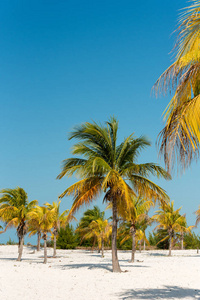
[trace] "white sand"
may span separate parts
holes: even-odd
[[[200,254],[196,254],[196,250],[189,250],[183,251],[177,250],[172,252],[172,257],[167,257],[168,251],[145,251],[141,253],[136,252],[136,262],[132,264],[128,262],[130,258],[130,252],[119,251],[118,254],[122,271],[128,270],[122,273],[111,273],[111,251],[106,251],[103,259],[99,253],[80,250],[57,250],[57,258],[51,258],[53,250],[48,248],[48,262],[45,266],[43,263],[43,251],[33,253],[32,249],[25,246],[21,263],[16,261],[17,253],[17,246],[0,246],[0,300],[18,299],[37,300],[50,300],[61,299],[74,300],[78,299],[82,300],[143,299],[200,299]]]

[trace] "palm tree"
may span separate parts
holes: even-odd
[[[93,209],[89,209],[84,212],[83,216],[80,220],[79,224],[76,230],[77,233],[79,233],[82,239],[83,242],[85,235],[86,234],[91,223],[91,222],[96,221],[99,219],[105,220],[104,219],[105,211],[101,212],[99,207],[95,205]],[[94,246],[96,241],[96,237],[95,235],[90,238],[93,239],[93,248]],[[100,252],[100,249],[99,250]]]
[[[59,231],[61,227],[65,227],[69,221],[68,214],[69,210],[68,209],[64,211],[64,212],[60,214],[60,205],[61,201],[57,201],[59,202],[53,202],[53,204],[45,203],[45,206],[50,210],[52,210],[54,220],[53,223],[53,227],[54,243],[54,247],[53,256],[55,259],[56,255],[56,240],[58,235],[58,231]],[[74,216],[73,218],[75,219]]]
[[[131,237],[132,241],[132,250],[131,261],[129,262],[134,262],[136,249],[136,235],[138,238],[138,240],[145,239],[144,234],[140,233],[142,232],[142,227],[145,223],[149,221],[150,223],[150,219],[147,214],[150,208],[153,204],[153,202],[140,197],[133,197],[129,207],[128,209],[124,209],[124,207],[119,207],[118,212],[119,210],[119,215],[123,217],[124,220],[126,220],[126,227],[129,231],[122,240],[121,243],[125,242],[127,240]]]
[[[175,62],[161,75],[154,86],[156,93],[163,93],[165,94],[168,89],[170,92],[174,91],[174,95],[165,111],[166,125],[160,134],[159,143],[160,141],[160,153],[163,153],[166,165],[169,169],[177,163],[178,167],[184,168],[190,165],[191,161],[199,155],[200,131],[200,80],[199,76],[200,72],[200,54],[199,50],[200,32],[200,20],[199,16],[200,12],[200,1],[193,1],[192,5],[186,8],[181,15],[179,23],[176,47],[175,48],[177,54]]]
[[[41,214],[35,214],[35,209],[34,211],[34,218],[33,218],[31,213],[28,213],[28,227],[29,237],[33,236],[33,235],[37,234],[37,251],[40,251],[40,245],[42,229],[42,218]]]
[[[75,157],[64,160],[63,165],[62,172],[58,175],[58,179],[75,174],[82,179],[68,188],[60,195],[60,198],[73,195],[73,204],[69,214],[74,214],[83,204],[87,204],[98,197],[102,191],[105,195],[104,200],[112,202],[112,258],[113,272],[121,272],[117,255],[117,207],[123,203],[128,207],[131,197],[137,193],[144,195],[148,198],[161,199],[166,199],[168,198],[164,190],[147,178],[150,175],[155,175],[166,179],[170,179],[170,175],[161,167],[153,163],[137,164],[137,159],[141,150],[150,145],[150,142],[144,137],[134,138],[132,134],[117,146],[118,121],[113,117],[105,126],[99,125],[95,122],[91,123],[86,123],[76,127],[70,135],[69,139],[75,139],[79,142],[73,146],[72,154],[83,156],[80,158]]]
[[[90,222],[89,226],[81,229],[76,230],[76,231],[81,232],[83,240],[84,239],[90,239],[94,237],[97,240],[99,251],[101,248],[102,252],[102,257],[104,257],[104,244],[106,240],[108,242],[112,232],[112,227],[110,223],[109,223],[107,219],[105,220],[101,218],[98,219],[91,222]]]
[[[14,189],[4,189],[0,191],[3,194],[0,198],[0,219],[4,222],[6,223],[5,232],[7,228],[12,227],[12,226],[17,227],[17,235],[19,240],[18,255],[17,261],[21,261],[22,253],[23,251],[24,237],[27,231],[27,225],[26,227],[27,217],[28,213],[33,209],[38,202],[37,200],[34,200],[29,203],[27,193],[22,188],[18,187]]]
[[[174,210],[174,200],[170,203],[161,205],[160,210],[156,211],[155,215],[151,218],[155,220],[155,221],[159,223],[159,225],[157,225],[155,229],[162,230],[167,230],[168,235],[161,240],[160,242],[169,239],[169,256],[171,256],[172,246],[173,242],[173,238],[174,238],[176,233],[181,233],[187,231],[191,229],[186,228],[185,223],[186,225],[185,219],[185,215],[180,215],[180,212],[181,208]]]
[[[28,217],[32,220],[33,224],[35,220],[36,224],[38,223],[38,219],[39,220],[41,233],[44,235],[42,237],[44,241],[44,264],[48,263],[47,262],[47,235],[52,232],[52,230],[54,222],[54,213],[51,209],[50,211],[46,206],[40,206],[36,205],[34,209],[31,212],[30,210]]]

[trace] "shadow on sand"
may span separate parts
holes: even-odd
[[[112,263],[100,263],[96,264],[92,263],[75,263],[75,264],[57,265],[52,267],[57,268],[59,268],[63,270],[66,269],[73,269],[86,268],[90,270],[97,269],[104,269],[108,271],[112,272]],[[144,268],[142,267],[146,268],[146,266],[137,265],[133,265],[129,264],[127,265],[123,265],[121,266],[122,272],[126,272],[127,271],[126,268],[131,268],[129,267],[137,268],[139,267]]]
[[[153,299],[151,300],[158,299],[189,299],[187,298],[196,299],[200,299],[200,290],[198,289],[183,288],[176,286],[164,286],[163,289],[148,289],[132,290],[134,289],[128,290],[123,293],[118,294],[119,299],[127,300],[134,299],[144,299],[148,300]]]

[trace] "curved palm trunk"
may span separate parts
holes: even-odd
[[[132,248],[131,261],[129,262],[134,262],[135,258],[136,246],[135,235],[136,237],[136,230],[134,225],[132,223],[130,230],[132,238]]]
[[[40,244],[41,236],[41,232],[38,232],[37,235],[37,251],[40,251]]]
[[[112,223],[112,264],[113,272],[121,272],[121,270],[119,264],[117,253],[117,206],[116,199],[113,199],[112,204],[113,204],[112,207],[113,222]]]
[[[44,264],[48,263],[47,262],[47,234],[45,233],[43,234],[44,246]]]
[[[22,237],[19,237],[19,241],[18,252],[18,256],[17,261],[21,261],[23,249],[24,240],[24,236],[20,236]]]

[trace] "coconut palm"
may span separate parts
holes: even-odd
[[[93,209],[89,209],[84,212],[83,217],[81,217],[80,221],[76,230],[77,234],[78,232],[80,236],[82,241],[84,240],[84,237],[87,232],[88,228],[92,221],[96,221],[96,220],[100,219],[104,220],[105,211],[101,212],[98,206],[94,206],[94,208]],[[90,238],[93,240],[93,248],[96,242],[96,235]],[[100,252],[100,249],[99,250]]]
[[[152,205],[153,205],[153,201],[148,201],[144,198],[138,197],[133,197],[128,209],[124,209],[124,207],[119,207],[118,212],[119,210],[119,214],[126,222],[125,226],[126,228],[125,232],[123,234],[125,235],[121,242],[122,243],[123,243],[130,238],[132,239],[132,248],[131,261],[129,262],[134,262],[136,249],[136,237],[138,241],[142,239],[142,240],[145,239],[147,241],[144,234],[142,234],[142,230],[141,230],[145,223],[149,222],[150,224],[150,219],[147,213]]]
[[[29,213],[28,218],[32,220],[33,224],[35,220],[36,224],[38,224],[38,220],[39,220],[41,233],[43,234],[42,237],[44,241],[44,264],[48,263],[47,262],[47,241],[48,233],[52,233],[52,230],[54,222],[54,213],[51,209],[50,211],[46,206],[38,206],[38,205],[30,212]]]
[[[169,169],[177,163],[178,167],[187,167],[191,162],[195,158],[199,155],[200,129],[200,56],[199,48],[200,36],[200,1],[193,1],[192,5],[186,8],[183,12],[180,18],[179,23],[176,47],[175,48],[177,54],[175,62],[161,75],[154,86],[156,93],[160,92],[165,94],[168,89],[170,93],[174,91],[174,95],[171,100],[165,112],[166,125],[160,134],[159,143],[160,141],[160,153],[164,154],[165,163]]]
[[[27,216],[29,212],[33,209],[38,202],[37,200],[34,200],[29,203],[27,193],[22,188],[18,187],[14,189],[4,189],[0,191],[3,194],[0,198],[0,219],[4,222],[6,223],[5,231],[10,227],[17,227],[17,235],[19,240],[18,255],[17,261],[21,261],[22,253],[23,251],[24,237],[27,232]]]
[[[40,245],[42,229],[41,227],[42,225],[42,219],[41,214],[35,214],[34,212],[34,217],[33,219],[30,213],[29,213],[27,217],[28,217],[28,227],[29,237],[33,236],[33,235],[37,234],[37,251],[40,251]]]
[[[157,225],[155,229],[162,230],[167,230],[168,235],[161,240],[160,242],[169,239],[169,256],[171,256],[172,247],[173,243],[173,239],[175,238],[175,234],[178,233],[186,232],[190,230],[186,226],[185,215],[180,215],[180,212],[181,208],[174,210],[174,200],[170,203],[161,205],[160,210],[156,211],[154,216],[151,218],[156,221],[160,225]]]
[[[53,230],[54,242],[54,246],[53,257],[56,257],[56,242],[58,234],[58,230],[59,231],[61,227],[65,227],[69,221],[68,215],[69,211],[68,209],[66,210],[62,213],[60,213],[60,207],[61,201],[57,201],[59,202],[53,202],[53,204],[45,203],[45,206],[50,210],[52,210],[54,220],[53,223]],[[71,219],[75,219],[73,216]]]
[[[153,175],[169,179],[170,175],[161,167],[152,163],[138,164],[137,161],[140,151],[151,144],[145,137],[135,138],[131,135],[118,145],[117,143],[118,123],[114,116],[105,126],[94,123],[86,123],[76,127],[70,135],[69,139],[75,139],[79,142],[73,146],[72,154],[82,156],[79,158],[75,157],[64,160],[63,165],[62,172],[58,175],[58,179],[76,174],[81,180],[72,185],[63,192],[60,196],[60,198],[73,195],[73,204],[69,214],[73,214],[84,204],[89,204],[92,200],[97,199],[101,192],[105,193],[104,200],[112,202],[112,258],[113,272],[121,272],[117,255],[117,246],[116,242],[117,234],[117,207],[123,203],[128,207],[131,197],[137,193],[144,195],[148,198],[161,199],[166,199],[168,198],[164,190],[147,178],[149,175]]]
[[[88,227],[81,229],[78,230],[78,232],[81,232],[83,237],[83,239],[90,239],[93,237],[95,237],[97,241],[98,245],[98,248],[101,249],[102,253],[102,257],[104,257],[104,243],[107,242],[108,242],[112,232],[112,228],[111,223],[109,223],[107,219],[105,220],[101,218],[94,220],[90,223]]]

